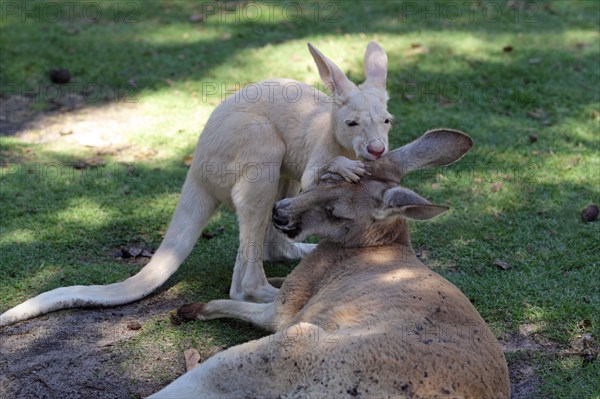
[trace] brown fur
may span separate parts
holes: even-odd
[[[274,209],[274,226],[299,239],[312,233],[324,238],[315,251],[303,259],[284,282],[274,302],[270,304],[256,304],[226,300],[212,301],[206,304],[188,304],[179,311],[188,318],[207,319],[221,317],[235,317],[250,321],[275,333],[268,337],[232,348],[212,358],[174,382],[154,397],[235,397],[241,395],[253,397],[333,397],[458,398],[489,399],[508,398],[510,391],[507,366],[500,345],[472,304],[455,286],[420,262],[412,249],[405,218],[428,219],[448,209],[431,204],[411,191],[397,185],[405,170],[419,169],[414,162],[408,167],[413,151],[417,151],[422,166],[447,164],[459,158],[470,148],[470,139],[459,132],[444,130],[433,132],[367,166],[374,174],[353,185],[327,173],[320,183],[296,197],[278,202]],[[394,180],[377,171],[388,170],[392,162],[395,166]],[[427,154],[420,143],[432,148]]]

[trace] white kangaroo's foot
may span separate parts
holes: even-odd
[[[274,301],[279,289],[274,287],[268,283],[266,283],[255,287],[251,289],[248,288],[244,290],[233,289],[233,285],[230,291],[230,298],[236,300],[243,301],[247,301],[261,303],[269,303]]]
[[[230,293],[230,298],[235,300],[266,303],[273,302],[278,292],[278,289],[269,284],[262,266],[262,261],[255,259],[250,260],[239,256],[234,268]]]

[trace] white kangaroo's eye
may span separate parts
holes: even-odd
[[[347,121],[346,124],[351,127],[359,125],[358,124],[358,122],[354,121]]]
[[[384,122],[384,123],[388,124],[392,121],[388,118],[386,118]]]

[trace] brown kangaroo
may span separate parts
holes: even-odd
[[[367,397],[372,398],[509,398],[510,390],[507,366],[501,347],[475,308],[456,287],[421,263],[412,249],[406,219],[426,220],[445,212],[448,207],[432,204],[414,192],[398,184],[404,174],[422,168],[446,165],[460,159],[472,146],[472,139],[463,133],[447,129],[437,129],[375,161],[366,162],[365,168],[371,174],[352,184],[336,173],[326,172],[315,185],[295,197],[277,202],[273,210],[273,225],[290,238],[301,240],[310,235],[323,237],[315,251],[304,258],[285,280],[274,302],[260,303],[226,300],[186,304],[178,312],[185,319],[239,318],[271,331],[272,335],[228,349],[210,358],[157,393],[151,398],[230,398],[234,397],[305,398]]]

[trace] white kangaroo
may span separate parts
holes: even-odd
[[[398,184],[403,175],[413,170],[450,164],[464,155],[472,146],[472,140],[462,132],[439,128],[378,160],[365,163],[370,176],[365,176],[357,183],[348,183],[338,175],[328,172],[323,175],[319,183],[295,197],[277,202],[273,212],[273,224],[289,236],[300,240],[311,234],[323,237],[316,250],[304,258],[285,280],[274,302],[260,303],[226,300],[186,304],[179,309],[179,316],[186,319],[240,318],[274,333],[269,336],[230,348],[210,358],[150,398],[348,398],[352,397],[429,399],[436,398],[507,399],[510,393],[507,365],[500,345],[469,300],[451,283],[422,264],[413,252],[405,219],[426,220],[445,212],[446,206],[432,205],[425,199]]]
[[[60,288],[39,295],[7,311],[0,316],[0,327],[60,309],[82,306],[111,306],[129,303],[147,296],[159,287],[175,272],[191,251],[203,228],[220,203],[234,207],[239,221],[240,243],[230,290],[230,298],[266,302],[272,301],[278,290],[268,283],[262,265],[263,259],[300,258],[314,249],[314,245],[293,243],[268,226],[272,205],[275,200],[296,194],[300,187],[307,188],[322,169],[337,173],[354,182],[364,173],[363,162],[349,158],[375,159],[385,154],[388,148],[388,134],[391,118],[386,106],[388,96],[386,91],[387,57],[383,49],[376,42],[369,42],[364,57],[366,81],[357,88],[338,67],[309,43],[308,47],[316,63],[322,81],[332,93],[331,97],[303,83],[286,79],[272,79],[246,87],[228,98],[215,109],[199,139],[191,166],[182,189],[181,197],[170,225],[160,246],[149,263],[137,274],[122,282],[101,286],[76,286]]]

